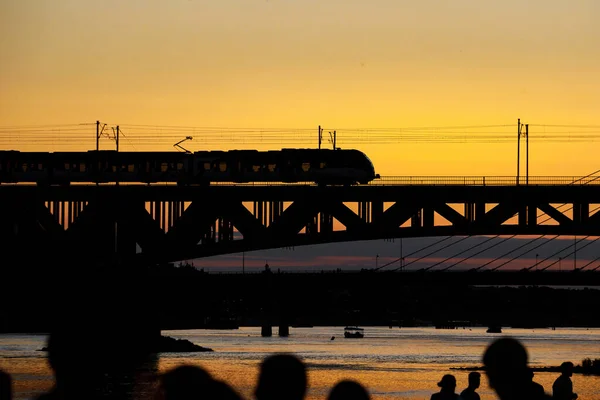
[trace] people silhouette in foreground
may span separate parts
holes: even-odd
[[[355,381],[349,380],[344,380],[339,382],[333,387],[328,396],[327,400],[370,400],[370,396],[367,390],[359,383]]]
[[[199,399],[224,400],[241,400],[241,397],[228,385],[221,381],[213,379],[209,373],[203,369],[199,367],[191,365],[181,365],[170,370],[160,376],[157,394],[157,400],[180,400]]]
[[[92,356],[86,354],[85,349],[89,346],[81,340],[83,335],[77,335],[73,333],[64,331],[55,331],[50,334],[47,342],[48,362],[54,374],[55,382],[54,386],[50,391],[39,396],[38,400],[70,399],[81,398],[90,398],[99,397],[94,393],[101,386],[102,364],[101,360],[94,360]],[[86,356],[91,362],[86,362]]]
[[[47,342],[48,362],[54,374],[54,385],[51,390],[38,396],[37,400],[72,399],[103,399],[107,397],[117,397],[131,391],[135,382],[133,377],[138,366],[137,359],[137,354],[132,356],[127,354],[126,349],[132,346],[129,341],[120,340],[118,336],[108,330],[82,324],[81,329],[68,328],[55,330],[50,334]]]
[[[0,369],[0,400],[11,400],[12,398],[12,381],[11,376],[7,373]]]
[[[255,395],[258,400],[279,400],[283,399],[290,400],[302,400],[306,393],[308,382],[306,368],[303,362],[293,355],[285,354],[278,354],[267,357],[261,364],[260,369],[257,386],[255,390]]]
[[[532,381],[533,375],[531,370],[528,366],[528,354],[526,349],[520,342],[513,338],[508,337],[504,337],[494,341],[485,351],[483,357],[483,362],[490,386],[496,393],[501,400],[513,400],[550,399],[550,396],[546,395],[542,386]]]
[[[471,372],[468,376],[468,387],[461,392],[460,396],[462,400],[480,400],[479,394],[475,391],[480,385],[480,372]]]
[[[552,387],[553,391],[553,398],[560,400],[572,400],[577,399],[578,395],[573,392],[573,386],[572,382],[570,378],[572,375],[574,366],[572,362],[563,362],[560,367],[561,371],[561,375],[554,382]]]
[[[443,376],[440,382],[436,385],[441,388],[439,392],[432,394],[431,400],[454,400],[460,398],[456,392],[455,394],[456,383],[456,379],[452,374],[448,374]]]

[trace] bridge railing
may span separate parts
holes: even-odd
[[[543,185],[547,186],[582,185],[600,185],[600,175],[592,175],[588,176],[538,176],[526,178],[521,176],[518,182],[516,176],[411,176],[385,176],[368,183],[372,186],[403,185],[409,186],[416,185],[441,186],[512,186],[523,185],[536,186]]]
[[[516,176],[383,176],[372,181],[367,185],[359,186],[518,186],[569,186],[600,185],[600,175],[591,175],[587,176],[531,176],[527,178],[521,176],[518,182]],[[247,183],[231,182],[212,182],[210,186],[316,186],[315,182],[299,182],[289,183],[272,181],[274,182],[251,182]],[[20,183],[5,183],[1,186],[31,186],[36,184],[29,182]],[[154,182],[151,186],[176,186],[176,182]],[[89,186],[96,184],[89,182],[72,182],[71,186]],[[137,186],[146,184],[139,182],[121,182],[120,185],[124,186],[128,185]],[[99,184],[103,186],[114,186],[115,182]]]
[[[515,186],[519,185],[524,186],[548,186],[585,185],[600,185],[600,175],[591,175],[589,176],[530,176],[529,178],[521,177],[518,182],[516,176],[384,176],[370,182],[368,186],[391,186],[395,185],[402,186]],[[315,182],[298,182],[294,183],[272,182],[257,182],[245,183],[223,182],[215,182],[210,185],[221,186],[274,186],[278,185],[295,186],[315,186]]]

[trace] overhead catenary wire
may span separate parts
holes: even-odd
[[[119,124],[122,129],[127,130],[129,138],[128,144],[141,149],[154,149],[170,147],[173,141],[189,135],[195,136],[196,145],[201,147],[230,145],[299,146],[314,143],[314,128],[290,128],[280,127],[264,128],[213,126],[192,126],[133,124]],[[487,124],[489,125],[415,126],[396,128],[323,128],[327,130],[337,130],[339,145],[372,145],[398,143],[458,144],[463,143],[483,144],[488,143],[508,143],[514,141],[513,124]],[[91,123],[78,123],[76,124],[59,124],[12,126],[0,126],[0,148],[17,147],[24,149],[31,147],[39,147],[40,142],[66,149],[87,149],[94,136],[89,134]],[[600,141],[600,126],[588,125],[534,125],[544,129],[535,138],[546,143],[574,143]]]

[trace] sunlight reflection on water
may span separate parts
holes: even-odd
[[[164,353],[160,355],[156,369],[161,372],[183,363],[202,366],[215,376],[228,382],[247,398],[252,399],[260,362],[268,355],[278,352],[294,353],[304,360],[309,369],[309,383],[308,400],[324,399],[333,385],[341,379],[354,379],[368,387],[374,399],[427,399],[438,389],[436,385],[443,374],[450,373],[457,377],[459,391],[466,387],[468,372],[449,368],[480,365],[481,356],[485,348],[495,337],[509,335],[519,338],[528,348],[532,365],[557,365],[568,359],[579,365],[584,357],[600,358],[600,329],[534,329],[504,329],[504,334],[485,334],[485,328],[442,330],[430,328],[409,328],[365,327],[365,339],[343,339],[343,327],[318,327],[314,328],[290,328],[290,337],[279,338],[275,330],[273,338],[260,337],[260,328],[242,328],[238,330],[207,330],[163,331],[163,335],[186,339],[215,350],[211,353]],[[53,380],[43,352],[38,351],[45,343],[45,335],[0,335],[0,367],[13,374],[15,399],[25,399],[51,387]],[[575,374],[572,379],[580,399],[600,399],[600,378]],[[153,388],[154,374],[139,374],[144,380],[136,391],[135,399],[147,400]],[[557,373],[535,373],[535,379],[549,391]],[[487,379],[483,378],[479,392],[483,400],[496,398],[487,385]]]

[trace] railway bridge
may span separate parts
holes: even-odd
[[[532,177],[518,183],[514,177],[384,177],[366,185],[321,187],[310,183],[290,184],[219,184],[206,187],[159,184],[147,185],[127,184],[76,184],[46,187],[18,184],[0,186],[0,236],[2,247],[1,257],[6,260],[19,259],[34,254],[61,258],[67,254],[97,260],[149,260],[153,262],[169,262],[245,251],[336,242],[391,238],[460,235],[600,235],[600,176],[580,177]]]

